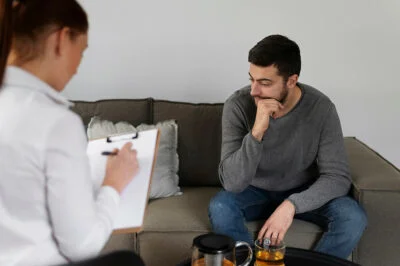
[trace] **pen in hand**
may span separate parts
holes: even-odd
[[[118,154],[118,152],[103,151],[101,154],[102,155],[109,156],[113,156]]]

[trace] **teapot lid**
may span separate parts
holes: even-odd
[[[219,254],[232,251],[235,246],[235,241],[231,238],[225,235],[210,233],[208,234],[200,235],[193,240],[193,246],[197,247],[199,250],[201,252],[209,254]]]

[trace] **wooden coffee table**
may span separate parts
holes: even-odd
[[[296,248],[287,247],[285,255],[285,266],[297,266],[301,265],[314,266],[360,266],[360,265],[349,261],[332,256],[314,251]],[[237,265],[239,265],[245,260],[245,256],[247,256],[247,252],[242,254],[237,254]],[[187,259],[176,266],[191,266],[191,259]]]

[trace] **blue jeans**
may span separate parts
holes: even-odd
[[[293,193],[298,191],[275,192],[269,191],[250,186],[242,192],[236,193],[225,191],[219,192],[211,201],[209,207],[209,217],[214,232],[227,235],[238,241],[246,241],[253,246],[253,237],[246,227],[245,222],[263,219],[267,219],[281,202]],[[367,224],[367,219],[365,213],[356,201],[346,195],[332,200],[316,210],[300,214],[296,214],[295,218],[314,223],[321,227],[324,231],[323,235],[315,247],[314,250],[346,259],[350,254],[360,239]]]

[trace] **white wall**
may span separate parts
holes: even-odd
[[[278,33],[285,35],[299,43],[302,53],[303,65],[300,81],[314,86],[329,96],[337,105],[345,136],[355,136],[369,145],[400,168],[400,106],[400,51],[400,0],[367,1],[363,0],[337,0],[331,1],[311,0],[293,1],[285,0],[278,1],[201,0],[196,1],[180,0],[149,0],[145,1],[129,0],[110,1],[106,0],[80,0],[90,16],[90,43],[78,74],[65,91],[66,96],[74,100],[95,100],[107,98],[152,98],[196,102],[222,102],[235,90],[248,83],[248,69],[247,52],[258,41],[269,34]]]

